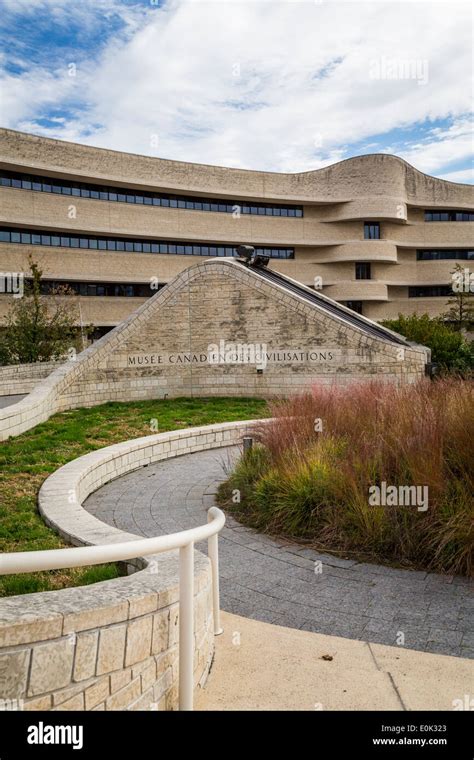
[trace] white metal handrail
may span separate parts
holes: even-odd
[[[222,633],[220,622],[218,536],[225,523],[225,515],[218,507],[211,507],[208,511],[208,521],[205,525],[168,535],[109,544],[40,551],[4,553],[0,554],[0,575],[5,575],[75,567],[125,560],[179,549],[179,710],[193,710],[194,618],[194,543],[208,539],[208,554],[211,564],[214,635]]]

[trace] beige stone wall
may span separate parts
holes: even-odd
[[[31,392],[40,380],[44,379],[61,364],[57,362],[37,362],[39,363],[16,365],[0,366],[0,396],[18,395],[27,394]]]
[[[55,411],[112,401],[187,396],[253,396],[266,398],[301,391],[316,382],[346,384],[378,377],[395,383],[412,382],[423,376],[429,352],[421,347],[406,347],[375,337],[278,286],[267,282],[256,272],[229,260],[208,260],[194,266],[177,276],[169,285],[147,301],[120,326],[78,356],[78,360],[60,367],[19,404],[0,411],[0,437],[16,435],[46,419]],[[270,354],[266,366],[259,372],[255,363],[210,363],[207,358],[209,346],[221,342],[264,346],[264,352]],[[155,364],[143,364],[145,355],[159,356]]]
[[[179,592],[177,551],[130,561],[128,576],[83,587],[0,599],[0,699],[27,710],[175,710],[178,703],[178,664]],[[129,541],[138,537],[104,524],[83,509],[82,505],[89,494],[117,476],[160,460],[200,450],[238,443],[247,431],[249,423],[228,423],[148,436],[108,447],[68,463],[45,481],[39,495],[39,508],[46,522],[69,542],[77,545],[102,544]],[[197,689],[206,681],[214,650],[210,561],[195,550],[195,606],[194,625],[195,647],[194,682]]]
[[[107,341],[91,367],[66,389],[59,403],[64,406],[93,403],[111,399],[146,398],[187,395],[244,395],[267,397],[299,391],[316,382],[351,382],[376,375],[397,382],[414,380],[424,374],[425,352],[414,349],[404,349],[401,355],[397,345],[370,337],[282,290],[263,281],[258,275],[232,262],[209,261],[195,266],[183,273],[166,289],[156,296],[119,332]],[[226,364],[212,365],[200,359],[207,356],[208,346],[222,341],[256,345],[266,344],[267,350],[283,357],[278,361],[270,361],[260,375],[254,364]],[[333,355],[330,361],[285,361],[284,352],[320,352]],[[148,354],[161,354],[163,363],[152,367],[129,366],[130,358]],[[199,358],[194,361],[180,363],[171,358],[191,354]]]

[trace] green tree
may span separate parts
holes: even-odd
[[[456,331],[441,318],[430,318],[428,314],[421,315],[414,313],[409,316],[399,315],[397,320],[389,320],[382,322],[384,326],[404,336],[409,340],[426,346],[430,348],[433,362],[439,364],[442,370],[462,373],[471,371],[474,367],[474,357],[473,344],[467,341],[460,332]]]
[[[49,361],[61,358],[72,348],[80,350],[78,330],[76,326],[77,310],[70,307],[77,304],[74,291],[66,287],[59,288],[52,293],[60,298],[51,298],[42,294],[41,289],[42,271],[37,263],[30,256],[29,263],[31,274],[25,284],[23,296],[14,302],[7,316],[6,324],[0,335],[0,364],[12,364]],[[93,326],[86,326],[85,331],[87,336],[91,331]]]
[[[449,309],[443,314],[443,318],[451,323],[455,329],[459,331],[463,329],[468,330],[472,329],[474,322],[474,302],[473,293],[471,290],[472,285],[469,270],[457,263],[451,273],[453,284],[453,293],[448,302]]]

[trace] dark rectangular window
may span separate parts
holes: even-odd
[[[371,264],[367,262],[356,262],[355,267],[355,280],[371,280]]]
[[[362,301],[347,301],[345,305],[350,309],[358,314],[362,315]]]
[[[408,289],[409,298],[438,297],[449,297],[452,293],[452,289],[450,285],[446,285],[425,286],[410,286]]]
[[[437,222],[439,221],[444,222],[446,221],[451,222],[474,221],[474,212],[470,211],[450,210],[442,211],[436,210],[426,210],[424,213],[425,222]]]
[[[438,249],[434,250],[417,250],[416,255],[417,261],[446,260],[474,260],[474,250],[460,249]]]
[[[376,239],[376,240],[380,239],[380,224],[377,222],[364,222],[364,239],[371,240]]]

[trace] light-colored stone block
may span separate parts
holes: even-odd
[[[107,628],[103,628],[100,632],[97,667],[96,671],[98,675],[110,672],[122,668],[124,663],[126,633],[127,625],[119,625]]]
[[[55,711],[84,711],[84,695],[85,694],[81,693],[62,703],[58,706],[52,709]]]
[[[31,652],[28,648],[4,653],[0,653],[0,699],[7,699],[18,700],[23,699],[26,693],[28,669]]]
[[[95,672],[99,635],[97,630],[92,632],[82,633],[77,636],[74,666],[74,673],[73,677],[75,681],[80,681],[88,679],[94,676]]]
[[[71,681],[74,651],[74,644],[71,639],[66,638],[51,643],[38,645],[33,650],[28,692],[30,696],[58,689],[67,685]]]
[[[158,654],[165,651],[168,647],[168,643],[170,620],[170,612],[168,608],[160,611],[153,616],[152,653],[154,654]]]
[[[149,656],[151,651],[153,622],[152,616],[150,615],[145,617],[133,620],[128,624],[125,660],[125,666],[132,665],[143,660]]]
[[[128,684],[132,679],[132,672],[131,667],[127,669],[118,671],[110,674],[110,690],[112,694],[118,691]]]
[[[85,703],[85,709],[90,710],[102,702],[109,696],[110,690],[109,678],[106,677],[101,679],[91,686],[86,689],[84,693]]]
[[[52,695],[46,695],[44,696],[24,701],[24,711],[47,711],[51,709],[52,703]]]
[[[141,685],[140,676],[132,681],[122,689],[109,697],[106,701],[106,710],[122,710],[127,708],[129,704],[130,704],[140,697],[141,693]]]

